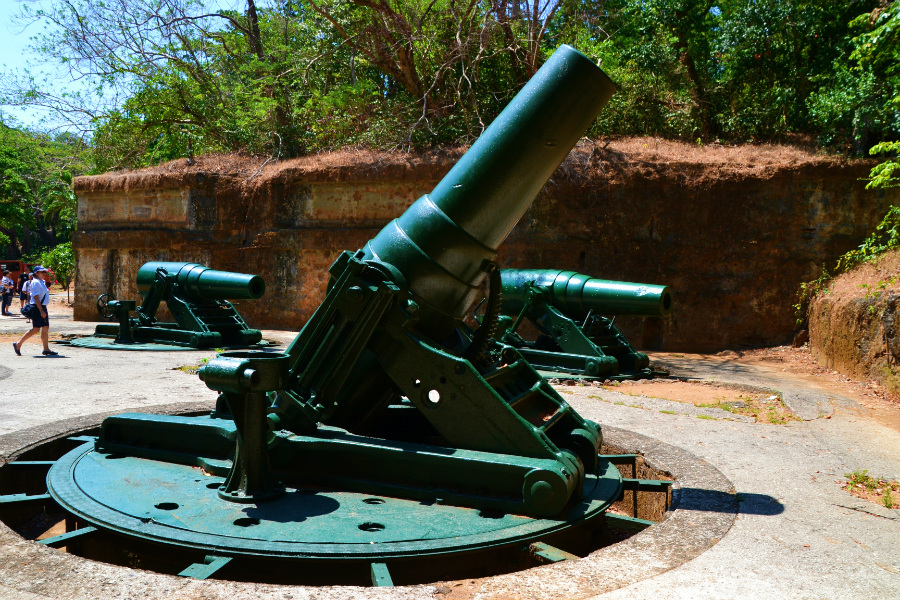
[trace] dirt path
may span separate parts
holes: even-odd
[[[770,379],[776,382],[787,382],[798,388],[823,393],[833,400],[834,411],[874,420],[882,425],[900,433],[900,401],[888,397],[883,387],[874,382],[856,381],[816,363],[812,357],[808,347],[794,348],[786,346],[752,350],[742,353],[727,351],[712,355],[677,353],[651,353],[651,361],[669,370],[673,377],[690,376],[702,365],[704,373],[755,373],[758,378]],[[723,381],[728,382],[729,377],[723,377]]]

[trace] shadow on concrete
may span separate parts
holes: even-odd
[[[676,359],[668,357],[654,360],[654,365],[670,370],[671,377],[686,380],[701,380],[714,379],[718,377],[745,377],[750,378],[759,377],[761,371],[754,366],[739,363],[732,361],[720,361],[697,359]]]
[[[775,498],[765,494],[747,493],[729,493],[716,490],[711,490],[696,488],[681,488],[679,502],[677,508],[681,510],[691,510],[711,512],[725,512],[769,516],[777,515],[784,512],[784,506]]]

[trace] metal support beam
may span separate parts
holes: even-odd
[[[627,478],[623,478],[622,492],[629,491],[633,491],[633,509],[634,517],[638,518],[638,492],[661,492],[666,493],[666,509],[668,509],[668,492],[674,482],[667,480],[650,480]]]
[[[38,504],[52,504],[56,502],[49,494],[29,495],[24,494],[0,495],[0,508],[5,507],[17,507]]]
[[[205,580],[213,575],[232,560],[232,557],[211,555],[206,555],[202,563],[194,563],[179,573],[180,576],[193,578],[200,580]]]
[[[663,492],[668,490],[673,485],[674,481],[662,480],[649,480],[639,479],[623,478],[623,490],[630,491],[644,491]]]
[[[639,455],[635,454],[620,454],[618,455],[599,455],[601,458],[606,460],[612,464],[617,465],[632,464]]]
[[[565,560],[576,560],[580,558],[576,555],[569,553],[545,543],[541,542],[536,542],[529,545],[529,552],[537,561],[546,564],[559,562]]]
[[[91,526],[87,526],[67,533],[37,541],[39,544],[54,548],[59,548],[65,546],[73,540],[80,539],[88,535],[92,535],[98,531],[98,529]]]
[[[657,523],[655,521],[648,520],[607,512],[605,518],[608,525],[616,529],[631,531],[641,531]]]
[[[394,585],[388,569],[386,563],[371,563],[370,568],[371,580],[374,587],[393,587]]]

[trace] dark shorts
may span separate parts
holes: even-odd
[[[19,294],[19,297],[20,301],[24,301],[28,299],[28,294],[23,292]]]
[[[45,326],[49,326],[49,314],[48,312],[46,318],[39,313],[35,313],[36,315],[32,320],[32,328],[39,328]],[[46,312],[46,306],[45,309]]]

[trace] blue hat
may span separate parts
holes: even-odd
[[[48,271],[49,270],[40,265],[38,265],[33,268],[33,273],[36,273],[44,271]]]

